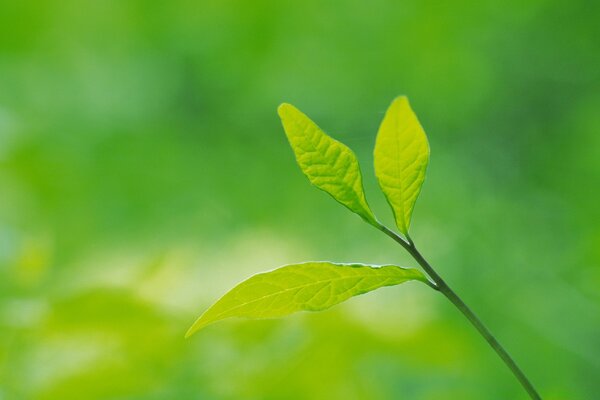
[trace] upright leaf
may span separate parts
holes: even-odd
[[[324,133],[317,125],[298,109],[289,104],[281,104],[278,110],[285,132],[301,169],[313,185],[329,194],[337,201],[376,227],[380,226],[369,207],[365,197],[359,165],[355,155],[348,147]]]
[[[210,323],[232,317],[261,318],[271,318],[284,316],[299,311],[317,311],[326,309],[351,297],[374,290],[381,287],[396,285],[411,280],[427,281],[423,274],[417,270],[388,265],[379,267],[360,264],[338,264],[327,262],[309,262],[285,266],[272,271],[255,275],[239,284],[222,297],[203,314],[196,321],[186,334],[186,338]]]
[[[425,178],[426,170],[429,160],[429,147],[426,135],[416,116],[412,110],[406,97],[402,96],[395,99],[388,109],[380,126],[377,136],[374,153],[375,172],[381,188],[393,210],[397,227],[404,235],[408,235],[413,209]]]

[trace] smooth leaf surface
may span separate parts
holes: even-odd
[[[262,318],[271,318],[284,316],[299,311],[317,311],[326,309],[351,297],[385,286],[396,285],[411,280],[428,281],[419,270],[389,265],[385,266],[372,266],[361,264],[339,264],[327,262],[308,262],[281,267],[269,272],[257,274],[239,284],[227,293],[201,315],[188,331],[186,337],[191,335],[208,324],[231,317]]]
[[[369,207],[364,193],[361,174],[357,158],[350,148],[329,136],[304,114],[292,105],[288,104],[281,104],[278,110],[285,132],[301,169],[308,178],[312,184],[331,195],[334,199],[376,227],[380,226]]]
[[[408,235],[413,209],[425,178],[426,170],[429,160],[429,146],[426,135],[422,127],[404,95],[395,99],[387,110],[378,132],[375,146],[374,155],[375,172],[380,186],[393,210],[397,227],[404,235]]]

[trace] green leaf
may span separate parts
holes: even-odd
[[[397,227],[404,235],[408,235],[413,209],[425,178],[430,152],[426,135],[416,116],[412,110],[406,97],[402,96],[395,99],[388,109],[380,126],[377,136],[374,153],[375,172],[381,188],[385,195],[393,211]]]
[[[313,185],[329,194],[337,201],[361,217],[367,222],[376,227],[380,226],[367,203],[363,188],[361,173],[356,156],[348,147],[324,133],[317,125],[304,114],[292,105],[285,103],[279,106],[278,111],[286,134],[301,169]]]
[[[380,267],[361,264],[339,264],[327,262],[309,262],[281,267],[269,272],[257,274],[239,284],[222,297],[203,314],[196,321],[186,334],[186,338],[210,323],[232,317],[261,318],[272,318],[284,316],[299,311],[317,311],[326,309],[351,297],[374,290],[381,287],[396,285],[411,280],[427,281],[423,274],[418,270],[389,265]]]

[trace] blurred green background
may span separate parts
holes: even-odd
[[[432,154],[428,177],[414,214],[412,235],[422,251],[490,327],[547,399],[593,399],[600,393],[600,29],[600,3],[594,0],[424,1],[413,0],[356,2],[326,1],[63,1],[1,1],[0,6],[0,399],[525,399],[521,389],[494,353],[449,303],[423,285],[409,284],[361,296],[325,312],[297,314],[284,320],[222,322],[184,341],[184,332],[201,312],[224,291],[251,274],[293,262],[319,260],[416,265],[397,245],[307,183],[297,167],[276,115],[277,104],[290,101],[312,116],[325,130],[354,149],[361,161],[368,198],[379,217],[391,224],[391,214],[373,178],[372,151],[377,127],[389,102],[398,94],[408,95],[429,136]]]

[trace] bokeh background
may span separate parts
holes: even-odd
[[[421,1],[416,0],[330,1],[63,1],[4,1],[0,3],[0,399],[523,399],[527,398],[503,364],[452,306],[424,285],[409,284],[364,295],[323,313],[302,313],[282,320],[222,322],[184,341],[184,332],[201,312],[224,291],[251,274],[293,262],[319,260],[416,265],[397,245],[310,185],[298,170],[276,115],[276,105],[287,100],[304,110],[328,132],[354,149],[362,163],[368,199],[380,218],[392,225],[391,214],[374,180],[371,154],[377,127],[389,102],[398,94],[408,95],[429,136],[432,154],[428,177],[414,214],[412,235],[422,251],[490,327],[547,399],[594,399],[600,392],[600,5],[595,0]]]

